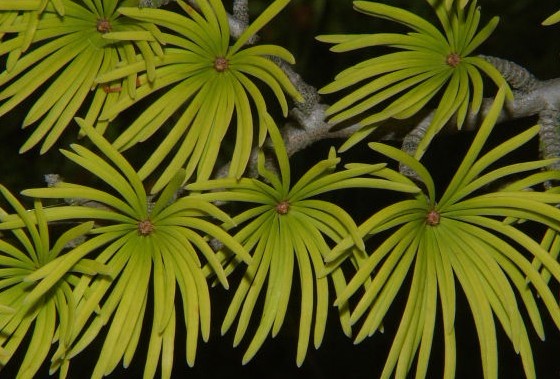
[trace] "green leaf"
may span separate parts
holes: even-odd
[[[235,54],[242,46],[246,44],[249,39],[254,35],[271,20],[287,6],[290,0],[276,0],[271,4],[248,26],[238,38],[234,44],[229,50],[229,54]]]
[[[557,11],[557,12],[553,14],[547,18],[541,24],[547,26],[560,22],[560,11]]]

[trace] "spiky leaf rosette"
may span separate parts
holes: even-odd
[[[516,352],[520,353],[527,378],[535,378],[534,362],[526,326],[517,300],[523,303],[536,333],[544,339],[544,332],[535,296],[540,297],[555,323],[560,327],[560,309],[548,286],[531,262],[530,257],[536,257],[556,279],[560,281],[560,265],[545,249],[514,225],[502,221],[505,216],[534,221],[559,230],[560,211],[554,206],[560,199],[558,194],[525,190],[530,186],[558,178],[559,172],[546,171],[530,174],[549,165],[552,160],[517,163],[487,170],[490,166],[537,135],[539,127],[534,127],[506,141],[481,156],[481,151],[502,107],[506,91],[502,86],[488,115],[484,121],[462,163],[439,201],[436,197],[434,183],[426,168],[413,158],[398,149],[377,143],[370,144],[374,150],[414,168],[428,190],[412,199],[398,202],[378,212],[358,227],[361,237],[382,232],[391,234],[376,248],[352,279],[337,300],[343,304],[366,282],[365,289],[351,315],[351,323],[366,317],[356,338],[358,342],[376,332],[407,275],[413,274],[408,299],[381,377],[388,378],[396,370],[396,378],[405,378],[416,356],[416,377],[425,378],[430,355],[439,296],[444,327],[445,355],[444,378],[454,378],[456,363],[455,317],[456,281],[461,286],[470,306],[480,343],[483,373],[485,378],[498,378],[498,356],[494,314],[511,341]],[[488,184],[523,172],[527,177],[496,192],[480,193]],[[327,260],[338,259],[355,242],[348,237],[332,250]]]
[[[326,268],[322,259],[330,252],[329,241],[337,242],[347,235],[351,235],[359,250],[356,259],[363,257],[363,242],[357,235],[357,228],[352,218],[340,207],[327,201],[313,198],[334,190],[365,187],[410,192],[419,191],[415,186],[391,180],[398,173],[384,168],[385,164],[375,165],[363,165],[339,172],[333,171],[340,160],[332,149],[328,158],[316,164],[291,187],[290,180],[290,169],[287,155],[278,131],[271,126],[270,132],[277,155],[279,175],[265,168],[263,153],[259,159],[259,173],[266,182],[256,179],[221,179],[191,184],[188,189],[218,191],[200,195],[203,199],[250,203],[255,205],[233,218],[239,229],[234,236],[251,253],[253,259],[236,291],[222,325],[222,333],[227,332],[238,316],[239,320],[234,340],[234,347],[240,343],[255,312],[254,308],[266,281],[268,282],[260,322],[243,358],[243,363],[249,361],[258,351],[270,333],[274,336],[280,331],[288,306],[293,281],[294,265],[298,267],[300,274],[301,299],[299,332],[296,361],[298,366],[302,364],[308,348],[314,318],[313,340],[316,348],[320,346],[325,331],[329,299],[328,280],[331,279],[337,293],[346,286],[342,269],[335,264]],[[238,265],[239,260],[222,250],[227,274]],[[348,308],[343,306],[340,310],[340,316],[344,331],[349,335]],[[364,175],[378,176],[373,178]]]
[[[470,0],[426,0],[431,4],[435,3],[433,2],[438,2],[438,4],[444,4],[446,9],[449,10],[455,5],[461,9],[465,8],[469,1]]]
[[[544,235],[541,241],[541,246],[544,250],[548,251],[550,255],[553,259],[557,260],[560,255],[560,234],[557,230],[553,229],[548,229]],[[536,257],[533,261],[533,265],[536,269],[540,269],[543,280],[547,283],[551,280],[551,273],[542,264]],[[559,192],[560,188],[556,188],[552,191]]]
[[[93,222],[82,223],[62,233],[52,245],[44,209],[39,200],[35,200],[35,208],[30,211],[26,210],[5,187],[0,186],[0,192],[17,213],[13,217],[17,217],[21,222],[21,226],[7,232],[2,223],[0,227],[5,232],[0,241],[0,346],[0,367],[4,367],[18,349],[27,349],[22,362],[18,362],[19,368],[18,378],[33,378],[48,355],[52,345],[57,342],[60,350],[64,351],[71,341],[76,304],[73,288],[83,273],[92,276],[98,274],[105,275],[109,273],[109,267],[88,259],[77,260],[58,280],[49,283],[48,290],[42,296],[32,299],[27,296],[36,285],[27,279],[41,268],[56,260],[58,256],[64,255],[71,242],[87,233],[93,226]],[[87,244],[74,248],[73,253],[81,251],[91,251],[95,246]],[[0,221],[9,216],[4,210],[0,210]],[[21,343],[29,335],[30,339],[26,345]],[[68,367],[68,360],[63,365],[63,373]],[[13,312],[6,312],[7,307]]]
[[[112,280],[106,277],[82,277],[76,285],[77,301],[70,347],[54,356],[52,370],[56,370],[59,364],[79,353],[107,327],[106,338],[91,377],[98,378],[111,373],[121,359],[127,367],[136,350],[142,329],[147,303],[152,300],[154,312],[144,377],[154,377],[161,356],[161,373],[164,378],[171,377],[176,320],[175,297],[177,285],[181,295],[187,332],[187,362],[193,366],[199,333],[206,342],[210,329],[210,302],[207,282],[200,265],[207,263],[224,286],[228,285],[224,271],[207,241],[206,236],[219,240],[247,263],[251,259],[239,243],[214,223],[214,219],[227,224],[232,220],[210,202],[190,196],[174,197],[184,178],[184,172],[179,171],[154,202],[147,196],[141,181],[136,172],[108,141],[82,120],[77,120],[88,136],[105,156],[97,155],[81,145],[72,145],[72,151],[62,151],[65,156],[105,183],[112,190],[104,191],[82,185],[60,182],[49,188],[24,190],[23,194],[40,198],[79,198],[81,202],[89,202],[91,206],[84,205],[64,206],[49,208],[45,217],[49,220],[73,220],[85,218],[102,223],[90,232],[93,236],[85,243],[101,246],[94,258],[97,263],[111,267]],[[88,251],[79,250],[64,255],[27,276],[27,281],[39,283],[28,295],[31,300],[44,295],[50,284],[57,281]],[[17,221],[7,221],[5,225],[17,226]],[[150,280],[153,295],[149,298]]]
[[[157,40],[158,30],[153,24],[130,20],[117,13],[116,8],[120,5],[136,5],[138,0],[86,0],[80,1],[60,0],[64,6],[64,15],[60,16],[58,7],[54,6],[55,2],[48,4],[42,13],[34,18],[26,17],[29,12],[14,16],[6,15],[10,22],[3,21],[1,31],[8,34],[0,44],[0,55],[8,54],[5,72],[0,73],[0,115],[6,114],[31,95],[40,91],[38,98],[25,117],[23,127],[39,123],[20,151],[26,151],[42,141],[41,153],[47,151],[57,140],[87,99],[88,106],[83,115],[89,123],[94,123],[104,107],[110,106],[123,97],[134,99],[137,85],[142,81],[134,74],[110,83],[97,85],[93,79],[118,64],[134,64],[141,57],[147,61],[153,61],[155,56],[163,53]],[[108,124],[102,121],[97,128],[103,132]]]
[[[165,91],[113,142],[116,147],[123,150],[149,138],[176,112],[180,110],[180,116],[158,147],[138,172],[143,179],[165,162],[165,167],[154,186],[153,191],[157,191],[168,182],[176,170],[186,165],[187,179],[196,172],[197,179],[204,180],[209,178],[216,161],[223,140],[235,116],[236,136],[229,174],[238,178],[243,174],[253,145],[254,127],[252,108],[256,107],[259,145],[264,142],[267,132],[263,119],[268,115],[267,106],[264,98],[254,81],[255,77],[271,88],[285,115],[289,111],[284,91],[299,101],[301,97],[286,75],[269,57],[274,56],[293,63],[294,57],[286,49],[273,45],[243,47],[248,40],[288,4],[289,0],[273,1],[230,47],[230,32],[226,12],[220,0],[202,0],[197,2],[200,12],[181,1],[177,2],[185,12],[187,16],[166,10],[146,8],[120,8],[120,12],[128,17],[155,24],[172,33],[163,33],[162,40],[166,45],[163,56],[154,60],[155,69],[151,69],[148,61],[140,61],[136,64],[117,69],[99,77],[98,82],[112,81],[129,75],[144,72],[140,78],[151,73],[157,78],[154,83],[141,85],[138,89],[136,99],[123,99],[101,115],[110,119],[136,101],[165,87]]]
[[[5,0],[0,3],[0,31],[0,41],[6,32],[2,32],[8,29],[16,23],[20,23],[25,25],[24,37],[21,45],[19,49],[15,49],[11,51],[9,60],[14,61],[18,59],[21,54],[29,47],[30,43],[34,36],[40,16],[50,2],[53,8],[60,16],[64,16],[64,9],[63,0]],[[17,17],[21,15],[23,17]]]
[[[64,16],[64,9],[63,0],[3,0],[0,4],[0,11],[35,11],[42,12],[49,3],[56,9],[59,15]]]
[[[438,94],[442,92],[437,108],[425,135],[420,142],[415,156],[420,159],[435,134],[455,115],[459,129],[470,112],[475,113],[479,111],[483,96],[483,73],[499,86],[505,84],[505,80],[495,68],[481,57],[471,56],[474,50],[490,36],[498,22],[498,17],[493,18],[482,30],[477,31],[480,18],[480,11],[475,0],[465,10],[458,6],[447,11],[441,1],[428,0],[434,7],[443,28],[443,33],[427,21],[408,11],[388,5],[364,1],[354,1],[354,8],[370,16],[388,19],[410,27],[413,31],[405,34],[395,33],[381,33],[369,35],[334,35],[317,37],[321,41],[337,44],[330,50],[337,52],[380,46],[386,46],[400,50],[366,60],[339,73],[333,82],[321,89],[320,93],[332,93],[355,86],[359,86],[327,109],[332,125],[358,116],[361,128],[352,135],[340,149],[345,150],[367,137],[380,123],[391,118],[406,119],[420,111]],[[510,99],[512,94],[508,86],[507,94]]]
[[[24,37],[19,48],[12,50],[9,55],[8,61],[13,64],[29,46],[34,36],[41,14],[45,9],[50,0],[5,0],[0,3],[0,31],[0,41],[4,38],[5,32],[16,23],[21,23],[26,25],[25,29],[22,33]],[[64,8],[62,0],[51,0],[53,7],[60,16],[64,16]]]

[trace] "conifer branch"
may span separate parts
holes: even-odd
[[[541,81],[525,68],[511,61],[491,56],[480,56],[496,67],[514,90],[515,97],[513,101],[507,103],[500,115],[497,123],[530,117],[538,115],[543,128],[541,132],[541,153],[544,158],[560,156],[554,146],[560,146],[560,137],[557,129],[558,119],[550,115],[558,115],[560,107],[560,78]],[[290,113],[291,119],[284,125],[283,134],[289,157],[319,141],[327,139],[346,139],[359,129],[359,124],[340,127],[329,124],[326,115],[327,104],[322,103],[317,89],[306,82],[288,63],[276,58],[271,58],[282,69],[304,98],[304,103],[295,103]],[[377,132],[371,137],[377,140],[391,140],[402,141],[402,149],[412,155],[427,129],[434,115],[433,110],[405,121],[389,121],[379,127]],[[249,7],[248,0],[233,0],[233,13],[228,15],[232,38],[237,38],[245,30],[249,23]],[[469,114],[462,130],[475,130],[490,108],[494,98],[485,98],[478,114]],[[140,0],[140,6],[158,7],[166,4],[173,0]],[[257,149],[254,149],[249,166],[248,175],[253,177],[257,171],[250,167],[256,166]],[[456,123],[453,118],[442,132],[450,132],[456,129]],[[220,177],[228,173],[227,165],[217,170],[216,177]],[[191,5],[196,7],[196,0],[187,0]],[[255,35],[248,43],[253,43],[259,38]],[[409,170],[405,167],[400,167],[406,174]]]

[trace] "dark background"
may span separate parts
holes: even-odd
[[[209,343],[200,342],[195,366],[188,369],[185,359],[184,329],[179,311],[174,378],[309,378],[378,378],[382,370],[403,310],[407,292],[402,290],[385,320],[385,333],[379,333],[357,345],[341,333],[334,307],[330,313],[323,345],[316,351],[311,345],[302,368],[296,368],[295,359],[299,319],[298,274],[294,273],[295,283],[288,313],[280,334],[274,339],[268,339],[252,361],[242,367],[241,360],[251,336],[250,329],[240,347],[234,349],[232,345],[234,330],[222,337],[219,332],[221,322],[241,273],[237,272],[230,280],[232,289],[228,292],[218,287],[212,290],[212,331]],[[277,43],[290,49],[297,59],[296,69],[312,86],[321,87],[329,83],[339,71],[375,52],[358,52],[341,55],[329,52],[327,46],[314,40],[314,36],[321,34],[344,33],[371,33],[390,30],[404,30],[392,24],[353,12],[350,0],[293,0],[290,6],[260,34],[263,42]],[[495,15],[501,15],[501,21],[495,33],[478,52],[512,60],[522,65],[542,79],[560,77],[560,26],[544,27],[539,23],[560,7],[560,1],[518,0],[484,0],[480,2],[484,21]],[[18,129],[24,115],[15,111],[0,119],[0,182],[16,192],[24,188],[43,185],[43,173],[64,173],[75,182],[79,182],[70,165],[55,149],[41,157],[36,150],[22,155],[17,154],[18,148],[30,132]],[[458,293],[456,326],[457,340],[457,378],[481,378],[482,374],[476,330],[465,297]],[[527,323],[536,364],[538,378],[560,378],[560,334],[542,306],[542,314],[547,334],[547,342],[541,342]],[[427,165],[437,173],[443,186],[468,146],[472,132],[438,137],[425,159]],[[502,330],[497,326],[499,340],[500,378],[524,378],[522,364]],[[71,362],[70,378],[84,378],[91,372],[104,339],[99,340]],[[443,345],[441,321],[438,317],[428,378],[441,378],[443,371]],[[301,171],[309,164],[325,157],[328,147],[339,141],[327,141],[295,156],[293,165]],[[342,194],[336,199],[359,218],[367,217],[369,198],[364,195],[349,196]],[[130,368],[116,370],[110,378],[141,378],[147,346],[141,346]],[[535,123],[535,118],[500,125],[495,131],[495,143]],[[384,1],[411,10],[427,18],[434,18],[426,1]],[[346,162],[368,159],[368,150],[357,148],[342,156]],[[253,19],[269,1],[249,0]],[[538,141],[533,141],[523,153],[523,157],[535,158],[538,153]],[[0,377],[12,377],[19,357],[15,356]],[[71,129],[59,145],[63,147],[74,140],[75,134]],[[147,317],[145,331],[151,327],[151,320]],[[332,103],[334,96],[324,98],[326,103]],[[41,371],[40,378],[48,375],[46,369]]]

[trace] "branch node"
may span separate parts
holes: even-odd
[[[171,2],[173,0],[140,0],[138,6],[140,8],[148,7],[149,8],[158,8],[167,4]]]
[[[233,4],[233,17],[238,20],[240,24],[244,26],[244,28],[247,28],[249,24],[250,19],[249,18],[249,13],[248,0],[235,0]]]
[[[491,56],[487,56],[481,55],[480,57],[492,64],[502,75],[506,81],[510,84],[512,88],[524,92],[529,92],[536,88],[539,81],[535,76],[522,66],[508,60]]]
[[[433,111],[429,114],[414,127],[404,138],[401,146],[401,150],[410,155],[414,156],[417,150],[420,143],[426,134],[428,128],[433,118],[435,111]],[[420,178],[417,173],[408,166],[400,162],[399,167],[400,173],[414,180],[417,180],[421,182]]]
[[[320,96],[316,88],[305,82],[301,76],[295,71],[291,65],[282,59],[274,56],[268,57],[285,73],[291,82],[302,96],[305,101],[296,103],[295,107],[305,114],[310,115],[315,111],[320,102]]]
[[[543,159],[557,158],[560,157],[560,110],[553,108],[547,108],[539,113],[539,124],[542,126],[539,132],[540,144],[540,152]],[[560,170],[560,162],[557,162],[549,166],[550,169],[555,170]]]

